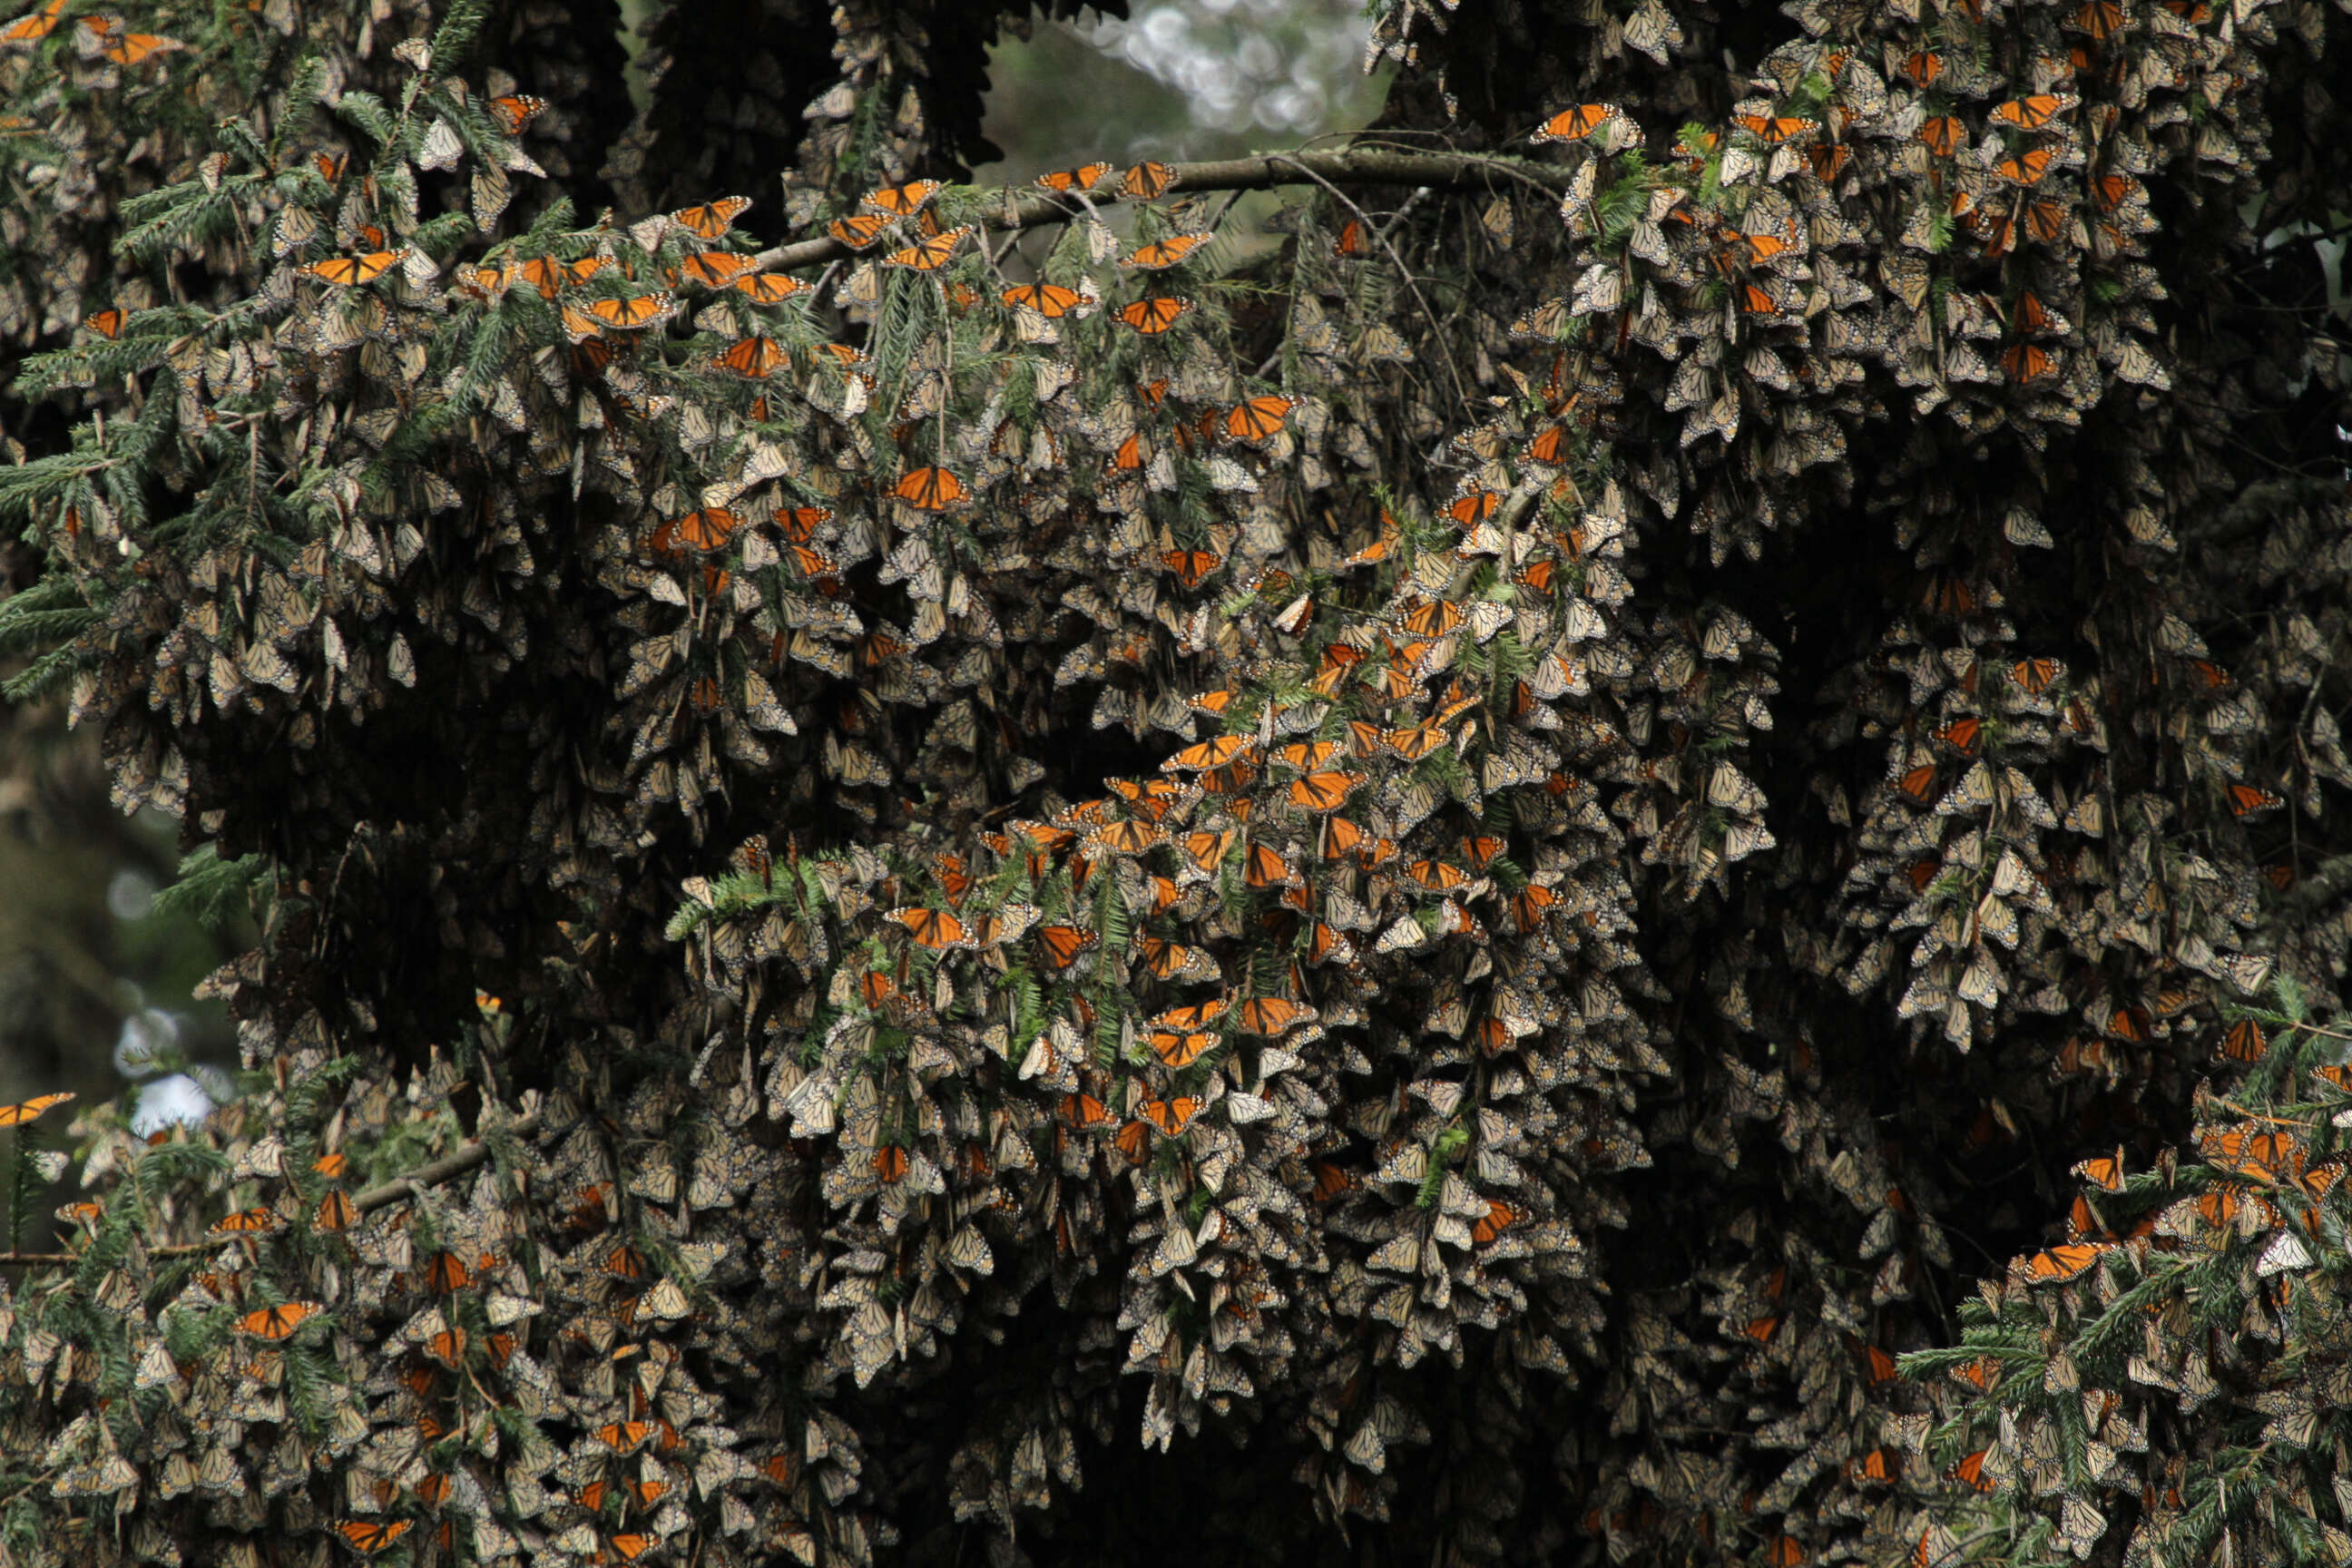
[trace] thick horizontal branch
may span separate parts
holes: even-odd
[[[421,1197],[424,1191],[481,1165],[490,1155],[488,1140],[477,1140],[465,1144],[449,1154],[355,1195],[352,1205],[362,1215],[405,1199]],[[246,1239],[248,1233],[232,1233],[193,1243],[173,1245],[150,1249],[150,1258],[185,1257],[210,1251]],[[0,1251],[0,1265],[68,1266],[80,1260],[78,1253]],[[521,1118],[501,1130],[521,1139],[532,1136],[538,1130],[539,1117],[535,1113]]]
[[[1298,184],[1444,187],[1491,184],[1498,177],[1516,179],[1551,190],[1563,188],[1570,174],[1567,169],[1466,154],[1438,154],[1366,149],[1328,153],[1286,153],[1172,165],[1172,190],[1186,192],[1263,189]],[[1069,220],[1082,210],[1074,198],[1052,191],[1014,191],[1003,212],[985,226],[1002,231]],[[765,249],[756,258],[762,268],[784,270],[825,263],[854,254],[850,247],[826,236]],[[1099,205],[1117,205],[1106,191]]]

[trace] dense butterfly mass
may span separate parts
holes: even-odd
[[[163,807],[255,891],[262,943],[205,983],[238,1019],[247,1092],[198,1125],[138,1136],[113,1106],[73,1118],[79,1191],[0,1309],[0,1542],[30,1563],[1011,1563],[1163,1556],[1172,1518],[1217,1562],[2025,1563],[2352,1562],[2341,1468],[2344,1030],[2331,1022],[2352,944],[2341,716],[2352,689],[2342,367],[2312,254],[2349,172],[2327,72],[2352,19],[2313,0],[1799,0],[1781,13],[1644,0],[1559,23],[1472,1],[1378,7],[1372,55],[1401,66],[1383,128],[1457,157],[1451,184],[1298,177],[1266,244],[1236,242],[1228,172],[1078,162],[1012,194],[953,183],[977,149],[977,59],[881,0],[746,7],[745,37],[656,8],[648,107],[593,168],[584,104],[620,68],[531,5],[322,13],[40,7],[0,28],[22,184],[6,203],[17,446],[0,506],[44,552],[40,580],[0,603],[0,642],[100,740],[119,805]],[[0,1112],[18,1184],[66,1169],[38,1097]]]

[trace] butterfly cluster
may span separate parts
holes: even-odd
[[[478,66],[548,23],[521,9],[330,55],[331,91],[224,110],[78,284],[87,330],[19,379],[89,415],[11,471],[0,505],[43,542],[49,574],[0,605],[0,631],[98,738],[121,804],[159,806],[260,872],[261,944],[206,984],[236,1017],[251,1091],[198,1126],[145,1139],[92,1110],[61,1256],[6,1299],[0,1449],[43,1476],[53,1561],[845,1563],[1159,1554],[1174,1508],[1214,1554],[1306,1562],[1371,1538],[1416,1561],[1950,1562],[1998,1549],[2148,1562],[2329,1551],[2336,1085],[2326,1016],[2352,941],[2339,842],[2352,553],[2317,299],[2245,226],[2257,194],[2281,233],[2347,155],[2279,114],[2347,24],[2309,5],[1806,4],[1772,21],[1653,0],[1538,30],[1513,9],[1401,2],[1374,19],[1402,123],[1458,150],[1461,178],[1415,192],[1347,164],[1075,163],[1009,193],[952,184],[968,73],[892,6],[837,7],[830,55],[656,16],[652,105],[604,164],[622,204],[587,221],[560,195],[578,92]],[[232,46],[204,26],[47,11],[28,51],[77,115]],[[1235,243],[1228,188],[1297,177],[1266,242]],[[2275,1498],[2212,1468],[2257,1430]],[[177,247],[197,292],[131,275]]]

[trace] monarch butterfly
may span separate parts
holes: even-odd
[[[2267,1039],[2260,1026],[2252,1018],[2240,1020],[2231,1027],[2225,1036],[2221,1054],[2229,1059],[2243,1063],[2251,1063],[2261,1060],[2267,1051]]]
[[[2038,696],[2047,691],[2063,675],[2064,667],[2059,660],[2045,658],[2031,658],[2016,661],[2011,671],[2012,681],[2030,696]]]
[[[1120,267],[1140,270],[1156,270],[1176,265],[1198,247],[1213,237],[1204,231],[1177,235],[1142,246],[1118,262]]]
[[[1474,1224],[1472,1230],[1474,1244],[1482,1247],[1492,1243],[1504,1230],[1519,1222],[1524,1216],[1523,1212],[1505,1201],[1489,1199],[1486,1214]]]
[[[339,1188],[329,1192],[320,1205],[313,1223],[316,1229],[333,1231],[346,1229],[357,1221],[358,1212],[351,1197]]]
[[[1966,716],[1932,731],[1932,739],[1966,755],[1973,754],[1980,740],[1981,721],[1973,716]]]
[[[1951,1368],[1951,1376],[1980,1392],[1989,1392],[2000,1374],[2001,1369],[1999,1362],[1989,1356],[1982,1356]]]
[[[510,137],[519,136],[529,124],[548,108],[547,100],[535,96],[514,94],[489,99],[484,105],[485,110],[504,134]]]
[[[1769,1343],[1777,1331],[1781,1321],[1779,1316],[1769,1316],[1751,1320],[1743,1325],[1740,1331],[1744,1337],[1748,1337],[1759,1343]]]
[[[1115,165],[1108,162],[1097,162],[1073,169],[1050,172],[1036,177],[1034,183],[1038,187],[1061,194],[1090,192],[1114,171]]]
[[[0,1127],[12,1127],[33,1121],[55,1106],[73,1100],[78,1097],[74,1091],[60,1091],[39,1096],[28,1100],[0,1108]]]
[[[373,1555],[382,1552],[398,1541],[413,1528],[414,1521],[409,1520],[376,1521],[349,1520],[337,1523],[335,1531],[352,1549],[364,1555]]]
[[[741,292],[755,304],[768,305],[780,303],[810,286],[795,279],[772,273],[734,278],[730,286]]]
[[[2070,1173],[2077,1175],[2099,1190],[2111,1193],[2122,1192],[2124,1184],[2124,1152],[2119,1144],[2114,1155],[2089,1158],[2071,1167]]]
[[[1772,294],[1753,282],[1741,284],[1739,300],[1741,310],[1748,314],[1762,316],[1780,314],[1780,305]]]
[[[1058,318],[1081,308],[1087,303],[1087,296],[1076,289],[1054,284],[1040,282],[1011,287],[1002,290],[1001,298],[1006,304],[1035,310],[1039,315],[1051,319]]]
[[[1187,859],[1202,873],[1213,876],[1222,864],[1228,850],[1238,837],[1238,830],[1229,828],[1223,830],[1201,830],[1188,834],[1183,840],[1183,849]]]
[[[86,318],[85,324],[89,330],[109,340],[118,339],[128,319],[128,313],[118,308],[110,308],[92,314]]]
[[[2039,182],[2046,173],[2054,157],[2053,152],[2046,148],[2036,148],[2013,158],[2002,160],[1995,165],[1994,173],[2004,180],[2020,186],[2030,186]]]
[[[4,29],[0,29],[0,45],[31,44],[46,37],[58,26],[66,0],[51,0],[43,8],[13,21]]]
[[[1108,824],[1097,829],[1091,837],[1115,855],[1129,857],[1142,854],[1161,842],[1163,836],[1159,830],[1140,822],[1124,821]]]
[[[1191,1065],[1215,1045],[1217,1037],[1213,1032],[1202,1030],[1187,1032],[1156,1031],[1148,1037],[1148,1045],[1156,1056],[1171,1069],[1180,1070]]]
[[[674,536],[697,551],[708,552],[721,548],[740,522],[740,515],[724,508],[704,508],[676,520]]]
[[[1552,889],[1531,883],[1521,889],[1509,901],[1515,929],[1522,934],[1533,932],[1541,925],[1543,910],[1558,903],[1558,895]]]
[[[1924,88],[1933,83],[1943,72],[1943,62],[1939,54],[1927,50],[1919,50],[1906,57],[1899,68],[1901,73],[1916,86]]]
[[[1177,174],[1171,166],[1156,161],[1147,160],[1128,168],[1121,176],[1117,189],[1119,199],[1148,201],[1157,199],[1174,184]]]
[[[964,226],[931,237],[914,246],[889,253],[883,259],[883,265],[898,267],[919,271],[935,270],[946,265],[962,243],[974,231],[971,226]]]
[[[1286,998],[1259,996],[1242,1003],[1237,1018],[1238,1026],[1244,1032],[1276,1038],[1297,1026],[1314,1021],[1318,1015],[1313,1008]]]
[[[1292,804],[1310,812],[1324,813],[1335,811],[1343,806],[1353,789],[1363,781],[1361,776],[1342,772],[1314,773],[1293,781],[1288,787],[1287,795]]]
[[[2232,816],[2240,818],[2278,807],[2284,804],[2284,797],[2269,790],[2243,784],[2232,784],[2227,788],[2226,796]]]
[[[716,240],[724,237],[737,217],[751,205],[751,197],[728,196],[710,203],[675,211],[668,215],[670,221],[707,240]]]
[[[236,1326],[241,1332],[262,1340],[276,1341],[289,1338],[303,1321],[322,1309],[313,1303],[288,1302],[249,1312],[238,1320]]]
[[[462,1356],[467,1342],[467,1336],[464,1328],[453,1326],[431,1336],[424,1348],[428,1356],[453,1369]]]
[[[1949,116],[1929,118],[1921,126],[1917,133],[1920,140],[1935,156],[1949,157],[1955,154],[1966,138],[1966,127],[1958,119]]]
[[[1366,254],[1368,248],[1364,240],[1364,226],[1360,219],[1349,218],[1341,227],[1332,243],[1331,250],[1334,257],[1342,259],[1358,258]]]
[[[1297,742],[1282,748],[1276,754],[1278,761],[1303,772],[1313,772],[1339,752],[1338,742]]]
[[[1962,1458],[1947,1472],[1949,1478],[1980,1494],[1988,1494],[1996,1489],[1996,1479],[1984,1474],[1984,1468],[1990,1449],[1975,1451]]]
[[[1801,1543],[1791,1536],[1783,1533],[1775,1537],[1768,1549],[1765,1560],[1767,1568],[1799,1568],[1807,1561]]]
[[[2077,1279],[2095,1266],[2105,1247],[2100,1244],[2074,1243],[2046,1249],[2014,1266],[2027,1281],[2033,1284],[2063,1283]]]
[[[1109,1120],[1107,1110],[1101,1101],[1091,1095],[1080,1091],[1066,1094],[1060,1103],[1061,1114],[1075,1126],[1083,1129],[1102,1125]]]
[[[1190,299],[1179,297],[1159,297],[1136,300],[1121,308],[1118,313],[1119,320],[1140,333],[1153,335],[1165,331],[1193,306]]]
[[[1531,141],[1539,144],[1553,142],[1572,142],[1586,139],[1621,113],[1618,106],[1609,103],[1585,103],[1550,117],[1531,134]]]
[[[465,1288],[469,1281],[470,1276],[465,1263],[453,1252],[444,1250],[436,1254],[427,1266],[425,1276],[426,1289],[437,1294],[448,1295]]]
[[[356,257],[337,257],[309,264],[303,269],[331,284],[341,286],[357,286],[372,282],[405,259],[409,253],[407,246],[396,249],[381,251]]]
[[[1935,795],[1937,773],[1937,764],[1929,763],[1901,770],[1893,776],[1896,792],[1916,805],[1924,806],[1931,803]]]
[[[1137,949],[1147,968],[1159,979],[1171,979],[1194,963],[1196,950],[1164,938],[1146,935],[1138,939]]]
[[[1421,886],[1436,891],[1449,891],[1465,885],[1471,879],[1460,867],[1432,859],[1423,859],[1408,864],[1405,874]]]
[[[1187,590],[1197,588],[1203,580],[1222,565],[1223,558],[1215,552],[1205,551],[1171,551],[1162,552],[1160,559],[1163,567],[1174,574],[1181,586]]]
[[[950,470],[935,466],[910,470],[898,480],[892,492],[895,498],[922,510],[942,512],[964,498],[965,490],[962,482]]]
[[[1194,1097],[1174,1097],[1170,1099],[1146,1101],[1138,1108],[1141,1117],[1165,1135],[1172,1138],[1180,1134],[1199,1110],[1202,1101]]]
[[[272,1209],[267,1206],[251,1208],[231,1214],[215,1222],[209,1228],[212,1233],[221,1235],[271,1233],[283,1227],[284,1220]]]
[[[2141,189],[2140,183],[2128,174],[2112,173],[2096,177],[2092,183],[2092,189],[2103,210],[2115,211],[2129,202]]]
[[[763,379],[786,362],[787,353],[779,342],[763,335],[757,334],[738,341],[712,359],[713,366],[748,378]]]
[[[1492,517],[1500,503],[1500,496],[1493,490],[1471,486],[1445,507],[1444,514],[1463,529],[1472,528]]]
[[[2085,33],[2095,41],[2103,41],[2121,27],[2124,20],[2122,8],[2117,0],[2090,0],[2077,11],[2069,26],[2075,30]]]
[[[708,288],[715,289],[725,286],[740,275],[759,266],[756,258],[736,253],[720,251],[702,251],[687,256],[681,262],[680,271],[689,280]]]
[[[518,268],[519,275],[536,288],[543,299],[553,300],[560,289],[583,283],[612,264],[612,258],[605,257],[588,257],[569,264],[551,258],[539,258],[524,261]]]
[[[595,1437],[607,1447],[625,1454],[642,1447],[653,1432],[652,1425],[640,1419],[626,1422],[607,1424],[597,1430]]]
[[[1244,858],[1244,881],[1248,887],[1260,889],[1283,887],[1296,881],[1295,872],[1284,858],[1265,845],[1253,843]]]
[[[1735,116],[1735,123],[1771,146],[1783,143],[1813,128],[1815,122],[1811,119],[1797,117],[1769,117],[1756,115]]]
[[[157,35],[113,33],[110,40],[98,50],[102,58],[120,65],[136,65],[159,53],[185,47],[178,39]],[[83,21],[87,23],[99,19],[84,16]]]
[[[585,309],[602,326],[621,331],[637,331],[655,325],[667,319],[675,308],[675,296],[666,290],[627,299],[609,298],[591,301]]]
[[[893,219],[877,215],[855,215],[835,220],[828,226],[828,232],[835,240],[853,250],[864,250],[877,243],[892,226]]]
[[[931,201],[943,187],[940,181],[926,179],[911,182],[900,186],[878,190],[867,194],[861,198],[862,205],[897,218],[912,217]]]
[[[1160,765],[1163,772],[1199,772],[1220,768],[1255,747],[1255,742],[1246,735],[1224,735],[1212,738],[1183,749]]]
[[[1464,612],[1450,601],[1441,599],[1417,602],[1402,616],[1404,628],[1417,637],[1432,638],[1444,637],[1460,626],[1465,617]]]
[[[1296,405],[1292,398],[1276,395],[1269,395],[1247,399],[1228,412],[1224,421],[1225,433],[1230,439],[1255,442],[1265,440],[1278,432]]]
[[[1213,998],[1206,1001],[1166,1009],[1150,1021],[1153,1029],[1186,1031],[1199,1029],[1223,1016],[1230,1005],[1223,998]]]
[[[1990,119],[2026,131],[2041,129],[2058,114],[2072,106],[2073,100],[2051,94],[2038,94],[2000,103],[1990,111]]]
[[[905,1148],[892,1144],[885,1144],[877,1149],[871,1158],[871,1167],[877,1178],[886,1184],[897,1184],[904,1179],[909,1168],[909,1161]]]
[[[965,939],[966,930],[962,922],[949,912],[908,906],[893,910],[886,917],[904,926],[916,944],[935,952],[956,945]]]

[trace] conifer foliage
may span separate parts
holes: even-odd
[[[985,13],[874,1],[656,14],[650,105],[609,137],[620,59],[562,7],[50,3],[4,28],[13,446],[0,510],[43,553],[41,579],[0,605],[16,700],[58,699],[100,737],[118,801],[178,816],[199,878],[251,889],[262,942],[206,983],[239,1020],[247,1092],[200,1125],[136,1137],[118,1107],[9,1107],[16,1264],[0,1314],[0,1550],[33,1563],[828,1563],[1086,1561],[2030,1563],[2347,1563],[2343,981],[2352,933],[2341,720],[2352,692],[2341,299],[2347,10],[2317,0],[1987,0],[1377,7],[1372,53],[1402,67],[1384,122],[1347,148],[1210,165],[1073,163],[1017,193],[969,185]],[[1237,242],[1230,191],[1285,189],[1274,244]],[[23,1211],[70,1151],[80,1193],[54,1220]]]

